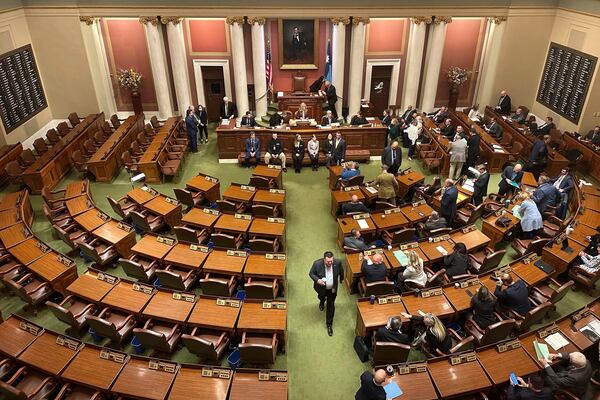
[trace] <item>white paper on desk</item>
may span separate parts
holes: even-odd
[[[596,319],[595,319],[586,325],[586,327],[590,328],[592,330],[599,336],[600,336],[600,321]]]
[[[359,224],[360,229],[367,229],[370,227],[365,219],[359,219],[358,221],[357,219],[358,226]]]
[[[338,122],[334,123],[331,123],[330,126],[333,127],[339,127],[340,125],[340,123],[336,123]]]
[[[497,153],[505,153],[505,151],[501,149],[496,149],[495,147],[494,152]]]
[[[221,123],[222,126],[229,125],[229,122],[231,122],[227,119],[223,119]]]
[[[441,246],[437,246],[436,249],[437,250],[442,254],[444,255],[444,256],[448,254],[448,253],[445,248]]]
[[[284,96],[284,92],[282,91],[278,91],[277,93],[277,97],[282,97]]]
[[[374,121],[375,119],[375,117],[366,117],[366,120],[369,121]]]
[[[378,192],[378,190],[376,188],[372,187],[366,187],[366,190],[373,194],[377,194]]]
[[[492,144],[492,147],[495,149],[503,149],[503,147],[499,145],[495,144]]]
[[[474,193],[474,181],[471,179],[467,179],[462,185],[462,189],[464,189],[472,193],[473,191]]]
[[[544,339],[555,351],[557,351],[564,347],[568,345],[569,343],[565,338],[559,331],[555,333],[548,336]]]

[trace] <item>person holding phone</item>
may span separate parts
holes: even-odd
[[[553,395],[551,389],[544,386],[544,380],[538,373],[530,375],[527,379],[527,383],[522,377],[515,377],[514,374],[511,374],[510,384],[507,390],[507,400],[551,400]]]

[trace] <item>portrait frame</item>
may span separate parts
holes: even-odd
[[[279,68],[283,70],[314,70],[318,69],[318,52],[319,30],[319,19],[287,18],[278,18],[278,42]],[[302,55],[295,63],[292,46],[287,39],[291,37],[294,26],[298,26],[301,31],[305,33],[306,45],[302,50]]]

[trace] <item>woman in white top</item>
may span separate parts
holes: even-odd
[[[408,251],[408,264],[404,271],[400,274],[398,274],[398,280],[397,285],[400,291],[406,290],[404,282],[411,282],[423,287],[426,285],[428,277],[423,267],[423,261],[414,250]]]
[[[308,146],[307,146],[310,159],[311,159],[312,170],[317,172],[318,168],[319,148],[319,142],[317,139],[316,135],[313,134],[311,139],[308,142]]]
[[[412,121],[410,125],[406,130],[409,141],[409,143],[408,160],[412,161],[412,157],[413,157],[416,145],[416,142],[419,136],[420,130],[419,132],[418,122],[416,119]]]

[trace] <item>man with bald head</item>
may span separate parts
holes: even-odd
[[[511,111],[511,99],[510,97],[504,89],[500,93],[500,97],[497,105],[495,108],[496,110],[505,115],[509,115]]]
[[[386,400],[386,393],[383,387],[393,378],[389,377],[384,369],[377,369],[374,374],[366,370],[360,377],[360,381],[361,385],[355,396],[355,400]]]
[[[362,263],[361,267],[361,271],[363,274],[367,283],[386,280],[387,274],[387,267],[383,261],[383,257],[382,254],[377,253],[372,256],[365,256]]]
[[[230,99],[226,96],[225,96],[222,103],[220,107],[220,113],[221,119],[231,119],[236,118],[236,107],[234,103],[230,101]]]
[[[457,206],[456,204],[458,196],[458,190],[454,184],[454,181],[451,179],[446,179],[445,185],[442,189],[440,215],[445,218],[449,226],[451,226],[453,222],[456,211]]]
[[[511,183],[513,182],[520,185],[524,173],[523,171],[522,164],[518,163],[513,166],[509,165],[504,169],[502,174],[501,179],[498,185],[498,195],[502,197],[506,195],[510,196],[514,193],[515,187]]]
[[[357,195],[352,195],[351,198],[351,202],[342,204],[342,213],[344,214],[359,213],[369,213],[370,211],[359,199]]]
[[[566,389],[580,399],[586,391],[592,375],[592,367],[590,362],[586,359],[585,355],[579,352],[573,352],[571,353],[562,353],[549,355],[552,362],[559,361],[553,366],[550,365],[549,361],[541,358],[540,362],[544,368],[546,384],[554,391],[561,389]]]

